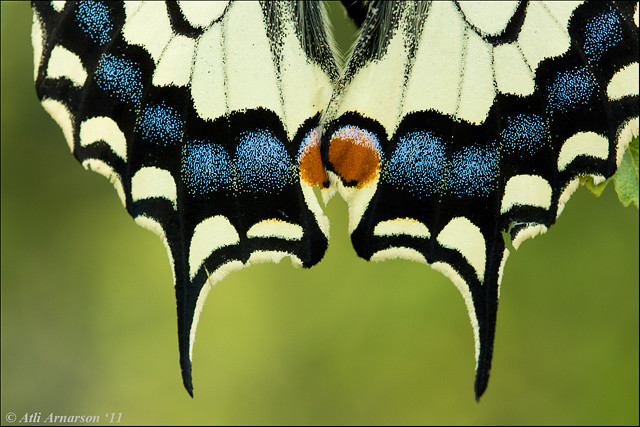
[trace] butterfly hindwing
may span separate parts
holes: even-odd
[[[425,263],[446,274],[461,291],[470,315],[476,346],[476,399],[484,392],[489,376],[501,276],[509,252],[502,233],[510,233],[514,247],[550,227],[577,186],[578,175],[590,175],[599,181],[612,176],[632,135],[638,135],[638,45],[637,4],[629,2],[589,2],[585,4],[557,2],[512,2],[474,3],[408,2],[376,3],[365,21],[358,41],[327,110],[322,152],[326,167],[349,206],[349,229],[357,255],[370,260],[405,258]]]
[[[82,2],[34,3],[33,39],[36,58],[36,87],[43,105],[60,125],[73,153],[84,166],[110,178],[129,213],[139,224],[156,232],[166,245],[174,273],[181,363],[185,387],[192,394],[191,356],[198,316],[210,287],[230,272],[256,262],[278,261],[287,255],[295,265],[308,267],[320,261],[327,246],[328,222],[313,194],[313,187],[328,180],[320,163],[318,119],[329,97],[337,72],[323,13],[320,3],[248,2]]]
[[[516,248],[526,239],[546,231],[555,221],[583,174],[599,182],[613,175],[632,136],[638,136],[638,2],[399,2],[342,0],[361,33],[343,72],[339,75],[323,6],[318,2],[117,2],[113,1],[34,2],[33,39],[36,89],[43,106],[61,127],[72,152],[85,167],[108,177],[134,221],[158,234],[166,246],[173,270],[177,302],[180,360],[185,387],[192,394],[191,359],[198,317],[210,288],[229,273],[248,265],[290,257],[294,265],[309,267],[320,261],[327,247],[329,224],[312,190],[318,185],[326,199],[336,188],[349,205],[349,230],[357,255],[370,260],[405,258],[430,265],[449,277],[462,294],[471,319],[476,351],[476,399],[486,390],[490,370],[501,277],[511,244]]]

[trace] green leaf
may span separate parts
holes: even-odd
[[[639,151],[638,137],[634,137],[626,150],[620,165],[616,173],[613,178],[615,187],[619,200],[625,207],[633,202],[638,209],[639,201],[639,162],[638,149]]]
[[[580,176],[580,184],[586,186],[587,189],[596,196],[599,197],[607,186],[611,179],[608,179],[597,184],[593,180],[592,176]]]

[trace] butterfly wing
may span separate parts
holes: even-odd
[[[447,275],[461,292],[469,312],[475,340],[476,360],[476,399],[484,392],[489,378],[501,275],[509,252],[503,236],[508,232],[514,247],[549,228],[555,221],[583,174],[600,181],[613,175],[632,136],[638,133],[638,5],[630,2],[409,2],[374,2],[363,24],[361,34],[327,109],[321,154],[332,180],[349,206],[349,230],[357,255],[370,260],[405,258],[425,263]]]
[[[180,359],[185,387],[192,395],[191,356],[198,317],[209,289],[228,273],[254,263],[291,258],[294,265],[308,267],[318,262],[326,250],[329,225],[313,193],[313,186],[327,181],[320,159],[318,119],[328,101],[337,71],[326,28],[324,11],[319,3],[273,2],[80,2],[34,2],[33,39],[36,87],[43,106],[60,125],[72,152],[85,168],[104,174],[114,185],[124,206],[137,223],[159,234],[167,249],[173,270],[177,303]]]

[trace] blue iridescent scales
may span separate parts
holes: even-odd
[[[129,213],[141,225],[155,231],[165,243],[174,272],[181,370],[185,387],[192,394],[191,361],[197,321],[209,289],[230,272],[258,262],[277,262],[289,256],[295,265],[309,267],[320,261],[327,247],[329,224],[312,190],[318,186],[327,197],[337,188],[350,207],[349,229],[357,255],[376,261],[401,257],[425,263],[446,274],[460,290],[469,311],[476,345],[476,399],[486,390],[491,363],[500,281],[508,252],[501,233],[510,232],[514,246],[552,226],[582,174],[602,179],[612,176],[629,139],[638,133],[638,4],[590,1],[584,4],[524,2],[493,4],[476,9],[473,3],[440,2],[348,3],[363,30],[343,73],[339,74],[320,2],[72,2],[34,2],[33,42],[36,55],[36,86],[43,105],[62,128],[74,154],[84,166],[106,175],[114,184]]]
[[[289,156],[283,143],[267,131],[260,130],[253,132],[244,132],[238,136],[235,156],[232,159],[222,146],[210,141],[186,141],[182,153],[182,177],[189,192],[195,196],[209,194],[223,188],[229,191],[241,191],[251,194],[259,192],[264,193],[279,193],[291,180],[295,168]]]
[[[80,1],[74,11],[74,17],[80,30],[87,35],[98,45],[102,46],[111,40],[111,34],[113,30],[115,22],[110,14],[110,9],[100,2]]]

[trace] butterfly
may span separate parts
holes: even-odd
[[[327,248],[330,225],[314,192],[317,187],[325,202],[337,192],[349,205],[349,231],[356,254],[370,261],[403,258],[426,264],[448,276],[464,297],[474,335],[476,364],[475,399],[486,391],[491,365],[500,284],[509,249],[551,227],[583,175],[599,183],[613,175],[631,138],[638,135],[638,3],[623,2],[343,2],[361,32],[343,69],[339,66],[324,8],[320,2],[78,2],[34,2],[33,40],[36,89],[43,106],[60,125],[71,150],[83,166],[108,177],[135,223],[156,232],[165,244],[173,272],[177,304],[180,362],[185,389],[193,396],[191,362],[198,319],[210,288],[231,272],[259,262],[278,262],[288,256],[296,266],[310,267],[320,262]]]

